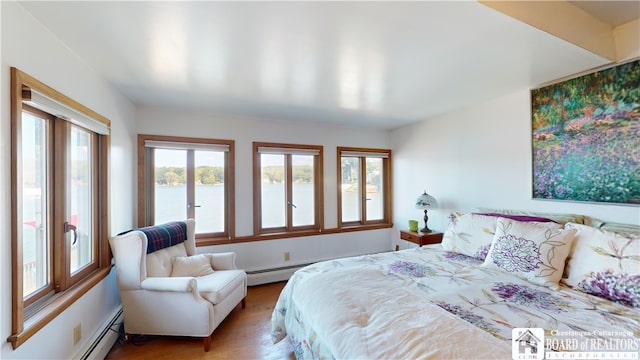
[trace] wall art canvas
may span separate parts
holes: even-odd
[[[531,95],[532,111],[533,199],[545,199],[632,204],[640,204],[640,59],[551,85],[532,90]]]

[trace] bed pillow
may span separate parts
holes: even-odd
[[[494,237],[483,266],[491,268],[497,268],[524,278],[536,284],[548,286],[557,286],[562,277],[566,259],[571,249],[571,245],[577,230],[573,229],[563,229],[561,225],[553,223],[521,222],[503,218],[498,218]]]
[[[214,273],[211,262],[211,256],[208,254],[197,255],[182,257],[172,257],[172,268],[171,277],[195,277],[208,275]]]
[[[472,214],[452,213],[450,216],[450,222],[441,242],[442,246],[445,250],[462,254],[484,260],[493,239],[495,231],[497,218],[478,214]]]
[[[573,288],[623,304],[635,307],[640,307],[640,236],[633,233],[617,233],[575,223],[569,223],[564,226],[577,231],[574,245],[565,271],[566,277],[563,282]]]
[[[585,220],[585,216],[576,214],[553,213],[549,212],[539,212],[519,210],[503,209],[479,208],[477,210],[478,213],[493,213],[505,215],[519,215],[539,217],[549,219],[558,223],[563,224],[569,222],[578,223],[582,224]]]
[[[619,223],[606,221],[595,218],[587,217],[586,216],[584,224],[592,227],[611,232],[621,233],[628,234],[633,234],[640,237],[640,227],[639,225]]]
[[[557,222],[551,219],[543,217],[526,215],[511,214],[491,213],[473,213],[480,215],[496,217],[501,217],[517,221],[526,222]]]

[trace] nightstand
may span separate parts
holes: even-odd
[[[414,232],[406,230],[400,230],[400,239],[408,241],[414,243],[420,246],[428,244],[434,244],[442,242],[443,233],[437,232],[424,233],[422,232]]]

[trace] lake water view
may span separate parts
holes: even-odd
[[[196,232],[202,233],[217,232],[223,231],[225,218],[223,203],[224,185],[196,185],[196,202],[200,207],[196,209]],[[181,184],[176,186],[156,186],[156,202],[155,217],[158,224],[171,221],[186,219],[186,186]],[[282,205],[265,208],[262,215],[265,227],[283,226],[285,217],[284,190],[283,184],[263,184],[263,202]],[[23,204],[23,218],[25,223],[23,227],[23,241],[24,261],[27,262],[35,259],[35,248],[36,228],[32,225],[36,212],[36,206],[40,199],[38,195],[25,197]],[[293,197],[296,208],[294,208],[294,225],[310,224],[313,222],[313,184],[296,184]],[[359,219],[359,210],[357,204],[358,191],[343,191],[343,197],[344,205],[342,211],[345,219]],[[369,199],[367,210],[370,218],[375,218],[381,211],[381,206],[375,205],[380,203],[378,192],[371,192],[366,195]]]
[[[196,185],[196,205],[201,206],[196,209],[196,232],[202,233],[223,231],[225,218],[223,205],[224,185]],[[176,186],[156,186],[156,201],[155,218],[157,224],[180,219],[185,219],[186,215],[186,186],[181,184]],[[278,204],[263,209],[262,218],[264,227],[275,227],[284,225],[286,216],[284,186],[280,184],[263,184],[262,195],[264,204]],[[294,225],[313,224],[313,184],[295,184],[293,189],[294,217]],[[359,219],[359,212],[357,199],[358,191],[344,191],[343,196],[343,216],[347,219]],[[366,194],[371,200],[367,209],[370,219],[380,217],[381,207],[378,192]],[[175,204],[175,206],[169,206],[165,204]]]

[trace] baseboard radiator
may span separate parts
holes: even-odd
[[[94,335],[80,351],[74,356],[74,360],[85,360],[104,359],[118,339],[121,335],[119,332],[120,328],[119,324],[123,323],[123,314],[122,307],[118,306],[112,313]]]
[[[288,280],[295,271],[313,263],[308,263],[306,264],[300,264],[282,267],[272,268],[268,269],[254,270],[246,271],[248,280],[248,286],[260,285],[275,282],[284,281]]]

